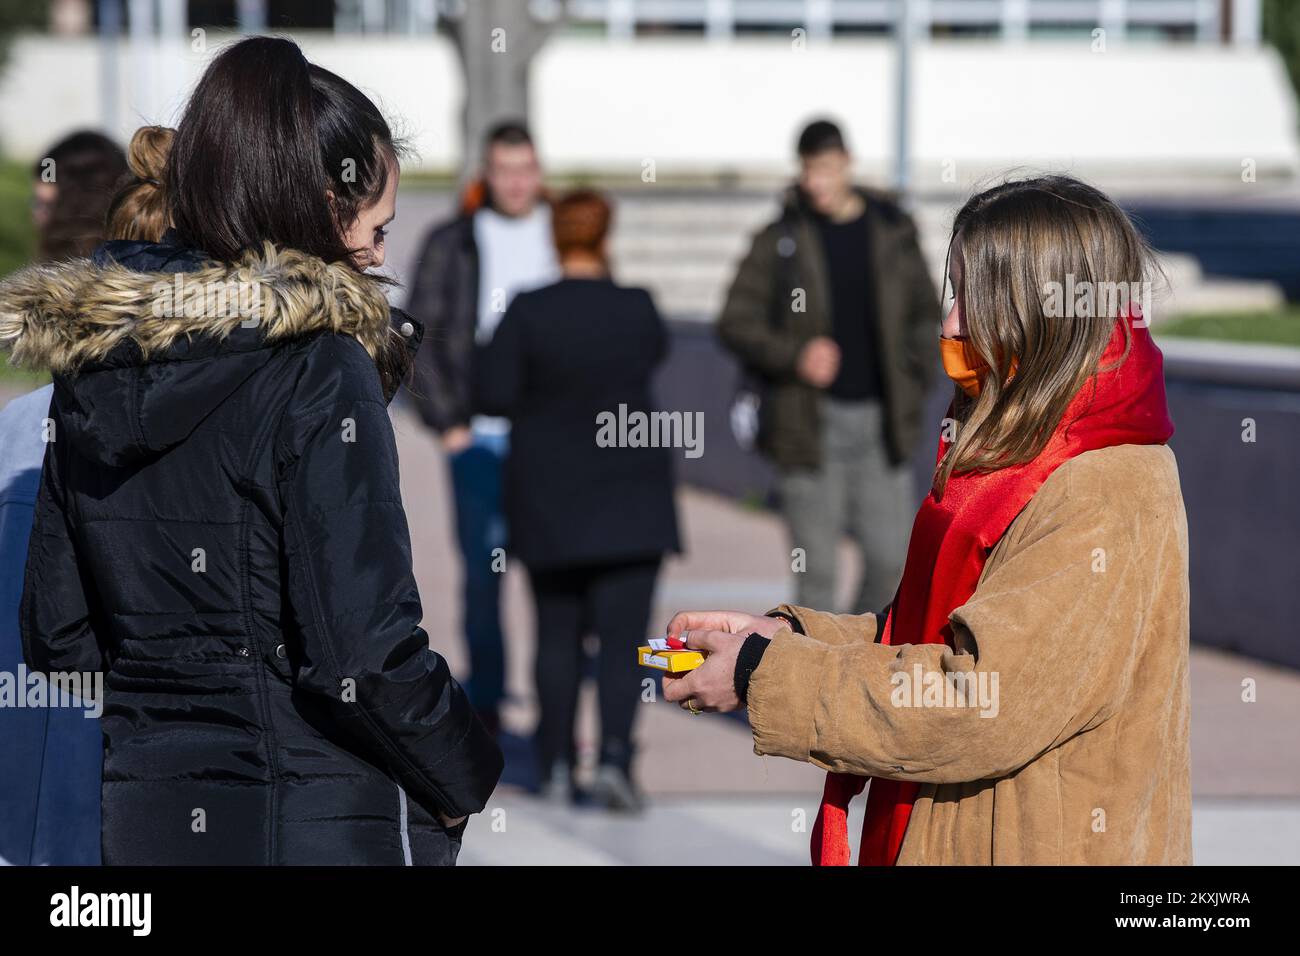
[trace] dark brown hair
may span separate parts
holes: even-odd
[[[192,95],[172,145],[166,177],[174,225],[186,241],[220,261],[234,262],[266,241],[304,252],[330,262],[350,260],[352,254],[341,237],[361,209],[378,198],[385,188],[390,162],[400,152],[387,123],[374,104],[351,84],[327,70],[309,63],[295,43],[276,37],[251,37],[226,48],[208,67]]]
[[[497,123],[490,128],[484,137],[484,154],[493,146],[498,145],[516,146],[521,145],[533,145],[533,139],[527,127],[523,122],[516,120],[506,120]]]
[[[799,157],[805,158],[831,151],[848,151],[843,134],[839,126],[830,120],[820,119],[811,122],[802,130],[797,142],[797,153]]]
[[[222,262],[235,263],[267,241],[331,262],[353,263],[353,251],[347,247],[343,236],[360,211],[384,193],[391,164],[402,151],[383,115],[369,98],[336,74],[308,62],[296,44],[283,38],[257,36],[242,40],[221,51],[199,80],[174,137],[165,178],[173,224],[185,242]],[[375,361],[386,391],[407,376],[410,354],[397,331]]]
[[[106,213],[118,183],[127,171],[126,157],[120,147],[108,137],[94,131],[81,131],[70,135],[52,147],[33,169],[33,177],[43,181],[49,176],[58,189],[46,224],[39,234],[38,257],[46,261],[88,256],[104,239]]]

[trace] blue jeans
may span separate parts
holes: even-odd
[[[80,707],[5,707],[0,707],[0,859],[15,865],[98,865],[101,859],[100,836],[101,771],[103,746],[100,722]],[[23,658],[19,628],[19,610],[27,551],[44,452],[38,425],[49,409],[52,385],[12,401],[0,414],[0,565],[5,571],[0,577],[0,670],[16,681]]]
[[[509,442],[507,436],[475,435],[472,445],[450,457],[457,537],[462,559],[464,592],[462,624],[469,650],[470,676],[464,685],[472,705],[479,711],[496,711],[505,695],[504,639],[500,620],[500,594],[504,557],[493,550],[505,548],[506,532],[502,498],[502,473]]]

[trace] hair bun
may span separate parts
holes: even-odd
[[[173,129],[161,126],[145,126],[138,129],[132,137],[127,150],[127,158],[130,171],[140,181],[157,187],[161,187],[174,133]]]

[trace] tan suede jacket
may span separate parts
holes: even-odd
[[[749,682],[748,705],[756,752],[798,759],[831,770],[921,783],[901,850],[899,864],[1191,864],[1188,554],[1186,520],[1174,455],[1167,446],[1126,446],[1087,452],[1064,464],[1046,481],[993,550],[971,599],[951,614],[956,650],[940,645],[887,646],[877,643],[877,616],[838,615],[786,606],[806,633],[777,632]]]

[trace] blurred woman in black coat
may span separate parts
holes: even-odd
[[[631,732],[640,689],[635,647],[645,638],[657,573],[664,553],[679,551],[670,450],[663,447],[602,447],[597,438],[600,418],[652,412],[650,377],[668,349],[666,330],[647,291],[617,286],[609,277],[605,249],[611,209],[599,194],[581,190],[557,202],[552,225],[564,277],[552,285],[516,296],[480,360],[476,399],[484,412],[512,419],[511,448],[506,467],[505,496],[511,550],[528,568],[536,604],[538,640],[536,674],[541,714],[536,740],[543,788],[552,796],[570,796],[575,763],[574,724],[583,665],[583,636],[594,632],[601,640],[598,668],[602,752],[592,796],[614,809],[637,809],[641,801],[631,779]]]

